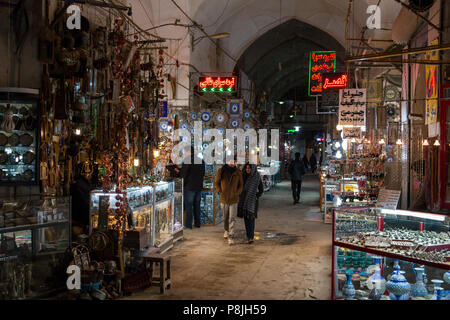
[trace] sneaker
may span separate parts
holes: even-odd
[[[234,241],[230,238],[229,240],[228,238],[228,243],[230,246],[234,244]]]
[[[228,231],[225,231],[224,234],[224,238],[227,239],[228,237]]]
[[[255,240],[252,239],[248,240],[248,244],[252,244],[254,241]]]

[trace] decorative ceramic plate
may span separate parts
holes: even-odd
[[[203,150],[204,150],[208,147],[209,143],[205,142],[202,144]]]
[[[35,154],[33,152],[30,151],[26,152],[23,156],[23,160],[22,158],[23,163],[27,164],[31,164],[35,158]]]
[[[245,120],[246,118],[246,120],[250,119],[252,114],[251,113],[249,110],[245,110],[243,114]]]
[[[198,120],[198,116],[197,112],[191,112],[190,114],[190,118],[192,121],[196,121]]]
[[[33,142],[34,139],[33,138],[30,134],[26,133],[25,133],[20,136],[20,144],[23,146],[30,146]]]
[[[244,130],[248,130],[252,128],[251,124],[248,122],[244,122],[243,126]]]
[[[230,119],[229,126],[234,129],[235,129],[240,127],[241,123],[239,119],[232,119],[231,121]]]
[[[222,125],[226,123],[228,119],[228,115],[225,112],[221,111],[216,111],[214,115],[214,121],[215,125]]]
[[[169,122],[166,120],[161,118],[159,121],[159,127],[161,131],[167,131],[169,126]]]
[[[209,122],[211,119],[211,113],[207,111],[204,111],[202,112],[200,117],[203,122]]]
[[[209,129],[208,128],[204,128],[203,127],[202,132],[204,136],[208,134],[209,134]]]
[[[5,146],[8,142],[8,138],[5,134],[1,133],[0,134],[0,144],[1,146]]]
[[[18,135],[14,133],[8,138],[8,143],[12,146],[17,146],[19,143],[20,139]]]
[[[222,136],[225,136],[226,132],[226,129],[222,127],[218,127],[217,129]]]
[[[190,126],[187,122],[183,122],[181,123],[180,124],[180,129],[189,130],[190,130]]]

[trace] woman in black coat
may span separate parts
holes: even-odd
[[[258,206],[258,198],[262,195],[264,190],[262,180],[257,170],[256,165],[250,164],[246,164],[243,169],[243,173],[244,187],[239,199],[238,210],[238,217],[244,218],[245,225],[248,243],[253,243],[254,239],[255,219],[257,218]]]

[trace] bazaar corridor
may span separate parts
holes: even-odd
[[[159,289],[155,286],[124,299],[222,299],[226,300],[243,299],[300,299],[305,300],[330,298],[331,252],[331,225],[324,224],[322,216],[319,212],[319,183],[317,175],[305,175],[301,196],[302,203],[293,206],[292,201],[290,181],[285,180],[263,195],[260,201],[260,213],[256,223],[256,238],[254,243],[250,245],[245,241],[245,231],[243,219],[237,218],[238,238],[235,245],[229,246],[223,238],[223,223],[212,227],[203,227],[199,229],[185,230],[185,238],[171,250],[172,260],[172,288],[164,295],[159,295]]]

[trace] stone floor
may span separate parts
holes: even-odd
[[[256,222],[257,239],[251,246],[245,242],[245,227],[242,219],[237,218],[238,238],[234,246],[229,246],[223,235],[223,224],[216,226],[190,230],[185,230],[185,239],[177,243],[169,252],[172,256],[172,288],[164,295],[159,295],[159,290],[156,286],[135,294],[125,299],[222,299],[226,300],[241,299],[291,299],[298,300],[329,299],[331,291],[331,258],[332,226],[323,222],[322,215],[319,211],[319,182],[317,176],[306,175],[302,187],[302,203],[293,206],[290,190],[290,182],[284,181],[261,197],[259,217]]]

